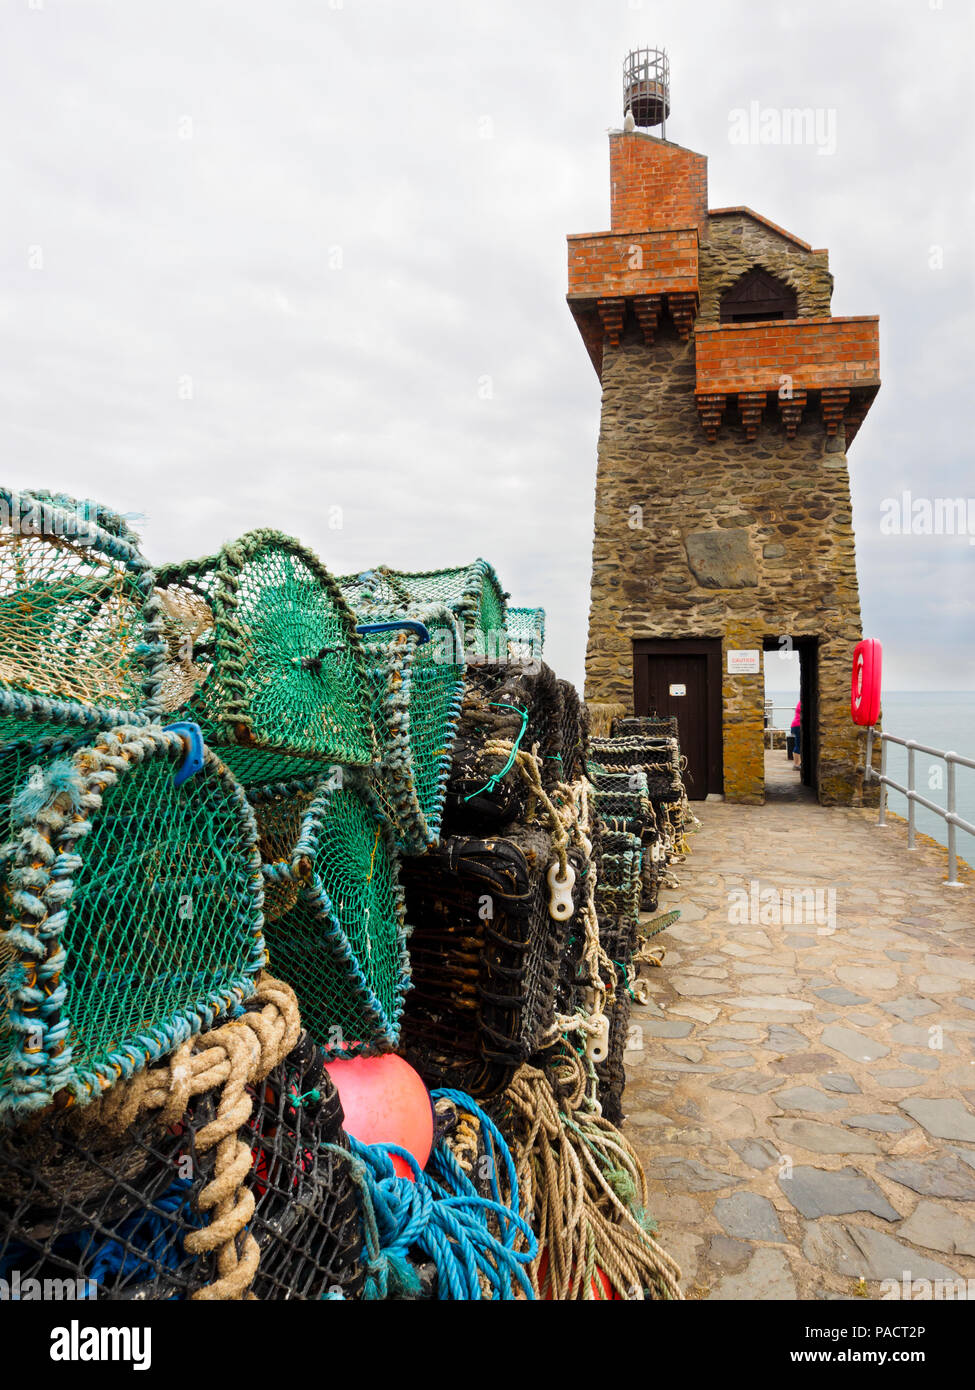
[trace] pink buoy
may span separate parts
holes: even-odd
[[[375,1057],[358,1057],[331,1061],[325,1066],[338,1091],[345,1116],[345,1130],[363,1144],[393,1143],[407,1150],[414,1156],[420,1168],[424,1168],[432,1150],[434,1134],[434,1113],[430,1093],[418,1073],[401,1057],[391,1053]],[[396,1155],[390,1155],[398,1176],[413,1178],[407,1162]]]

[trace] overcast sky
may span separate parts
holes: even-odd
[[[607,128],[621,123],[621,60],[632,46],[662,44],[671,51],[673,106],[667,137],[709,156],[710,206],[748,205],[831,255],[835,314],[880,313],[883,388],[850,453],[865,632],[883,639],[890,688],[975,688],[975,500],[971,536],[882,535],[884,499],[975,496],[972,271],[973,6],[965,0],[676,0],[484,0],[2,0],[0,378],[3,475],[10,484],[59,487],[138,514],[147,554],[157,561],[193,556],[258,525],[298,534],[339,574],[381,563],[421,569],[490,558],[516,603],[546,607],[549,662],[581,685],[587,622],[599,385],[566,306],[566,234],[609,227]],[[835,147],[735,144],[733,111],[814,107],[835,123]]]

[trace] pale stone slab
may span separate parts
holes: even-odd
[[[704,1036],[708,1039],[731,1039],[741,1041],[756,1041],[763,1036],[761,1029],[754,1026],[739,1024],[726,1024],[715,1024],[707,1029]]]
[[[848,1167],[832,1171],[801,1165],[793,1168],[790,1175],[782,1174],[778,1180],[782,1192],[805,1218],[814,1219],[829,1215],[842,1215],[857,1212],[869,1212],[885,1220],[896,1221],[900,1215],[889,1202],[875,1183],[855,1168]]]
[[[657,1038],[684,1038],[692,1032],[694,1023],[668,1019],[662,1020],[651,1019],[641,1022],[640,1026],[646,1035]]]
[[[960,987],[960,982],[951,976],[932,974],[922,974],[917,977],[916,983],[919,990],[926,994],[941,995],[956,993]]]
[[[786,1256],[779,1250],[760,1248],[742,1272],[729,1274],[723,1277],[708,1296],[709,1301],[770,1301],[795,1300],[797,1296],[796,1286]]]
[[[885,991],[896,988],[899,980],[898,973],[894,970],[862,965],[838,966],[835,974],[845,985],[869,996],[878,991]]]
[[[938,954],[927,954],[924,958],[924,966],[934,974],[953,977],[960,980],[975,980],[975,966],[971,962]]]
[[[823,1044],[840,1052],[853,1060],[871,1062],[887,1056],[890,1050],[887,1046],[864,1034],[837,1024],[830,1024],[824,1029],[821,1039]]]
[[[742,1191],[725,1198],[719,1198],[715,1203],[712,1214],[728,1235],[742,1239],[773,1242],[783,1242],[785,1238],[774,1208],[767,1198],[750,1191]]]
[[[781,1145],[799,1147],[816,1153],[827,1154],[859,1153],[876,1154],[882,1152],[877,1144],[864,1134],[845,1131],[841,1126],[810,1120],[773,1117],[772,1122]]]
[[[837,1072],[828,1072],[817,1077],[821,1084],[828,1090],[850,1094],[859,1094],[861,1089],[853,1077],[847,1073]]]
[[[779,1151],[766,1138],[755,1138],[730,1139],[730,1145],[747,1165],[762,1172],[777,1162],[780,1156]]]
[[[812,1264],[831,1269],[835,1274],[874,1281],[894,1278],[900,1283],[907,1271],[913,1279],[956,1279],[955,1271],[919,1255],[917,1251],[885,1234],[866,1227],[830,1221],[825,1221],[809,1225],[803,1245],[803,1253]]]
[[[670,981],[674,989],[681,995],[694,997],[724,995],[727,991],[727,984],[693,977],[685,974],[675,974]]]
[[[975,1256],[975,1222],[936,1203],[922,1200],[908,1221],[901,1226],[899,1233],[903,1238],[923,1247],[951,1255],[955,1254]]]
[[[721,1002],[737,1006],[740,1009],[755,1011],[769,1010],[781,1013],[803,1013],[812,1010],[814,1005],[810,1002],[779,995],[757,995],[727,998]]]
[[[844,1123],[852,1128],[863,1129],[873,1132],[885,1134],[897,1134],[905,1132],[913,1128],[911,1122],[903,1117],[895,1114],[863,1114],[844,1117]]]
[[[775,1102],[781,1109],[815,1113],[825,1113],[846,1108],[847,1102],[826,1094],[811,1086],[803,1085],[784,1089],[776,1093]]]
[[[970,1201],[975,1200],[975,1174],[953,1153],[943,1153],[932,1159],[924,1161],[907,1158],[893,1158],[878,1166],[878,1172],[909,1188],[920,1195]]]
[[[720,1010],[706,1006],[679,1003],[674,1005],[668,1010],[668,1014],[674,1014],[703,1023],[711,1023],[720,1017]]]
[[[917,1097],[900,1102],[900,1107],[936,1138],[966,1142],[975,1142],[975,1116],[961,1101],[954,1099],[936,1099]]]
[[[936,1011],[941,1007],[928,999],[909,996],[902,996],[895,1000],[880,1004],[881,1008],[901,1020],[909,1023],[918,1018]]]

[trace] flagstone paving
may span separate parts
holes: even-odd
[[[681,1265],[686,1295],[702,1299],[804,1299],[852,1297],[862,1277],[868,1297],[881,1297],[883,1279],[972,1280],[975,1288],[975,876],[961,889],[947,888],[944,855],[928,843],[909,853],[902,824],[878,829],[875,812],[820,807],[800,786],[780,753],[767,755],[769,798],[763,807],[694,802],[701,827],[690,838],[692,853],[676,870],[680,885],[661,894],[660,911],[681,907],[682,919],[657,940],[668,948],[662,968],[646,970],[651,1002],[633,1005],[625,1098],[626,1131],[645,1164],[661,1240]],[[809,890],[789,920],[783,890]]]

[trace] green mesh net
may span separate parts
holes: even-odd
[[[201,724],[207,740],[245,786],[302,776],[333,761],[360,766],[374,760],[375,744],[369,711],[369,690],[354,619],[335,580],[311,551],[277,531],[253,531],[213,556],[158,571],[168,655],[165,707]]]
[[[394,1047],[398,1041],[403,999],[409,983],[409,966],[397,854],[389,827],[377,813],[365,785],[346,775],[341,786],[334,780],[323,784],[306,814],[291,865],[264,865],[267,884],[296,877],[301,885],[294,907],[265,927],[270,970],[288,981],[297,994],[304,1026],[330,1054],[346,1056]]]
[[[67,1088],[80,1103],[164,1053],[248,996],[263,961],[260,866],[253,815],[240,789],[207,749],[202,769],[177,788],[173,779],[186,754],[181,738],[156,726],[101,733],[93,744],[69,755],[34,750],[32,770],[5,809],[3,832],[14,832],[0,851],[0,951],[6,959],[0,1026],[0,1113],[8,1117],[43,1107]]]
[[[403,572],[382,567],[354,576],[343,577],[339,582],[350,603],[364,622],[369,614],[403,614],[413,617],[415,608],[441,605],[451,610],[459,622],[465,651],[470,659],[503,659],[507,656],[506,605],[507,597],[492,566],[482,558],[466,566],[427,572]]]
[[[650,799],[646,774],[638,765],[625,770],[612,770],[590,763],[587,771],[594,788],[590,795],[590,803],[609,829],[641,835],[645,829],[655,826],[655,813]]]
[[[459,627],[451,612],[443,607],[416,610],[416,619],[427,629],[429,641],[410,628],[361,633],[372,694],[372,712],[379,748],[379,763],[371,775],[379,806],[393,826],[401,849],[419,854],[438,840],[452,749],[463,697],[465,667]]]
[[[543,655],[545,627],[545,610],[540,608],[508,607],[505,622],[507,634],[507,651],[510,659],[521,662],[534,663],[541,662]]]
[[[290,870],[306,815],[315,798],[319,784],[316,780],[284,786],[250,789],[247,795],[254,811],[258,830],[258,848],[263,866],[284,866],[285,873],[264,875],[264,922],[275,921],[296,904],[302,880]]]
[[[91,502],[71,505],[73,498],[20,494],[0,487],[0,742],[56,734],[69,724],[98,728],[146,719],[158,710],[162,650],[159,639],[159,605],[153,594],[151,572],[127,528],[116,534],[99,526],[91,517],[102,514]]]
[[[642,847],[640,838],[627,832],[607,832],[601,836],[595,899],[597,916],[624,916],[635,922],[639,917],[642,882],[641,877]]]

